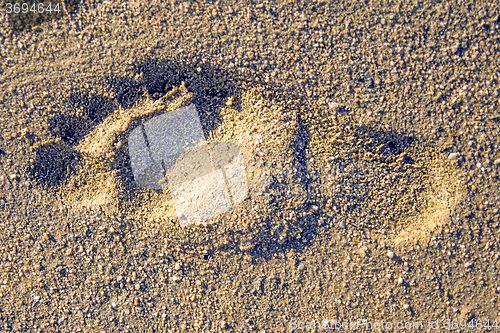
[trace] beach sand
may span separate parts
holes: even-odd
[[[385,333],[405,324],[408,331],[443,331],[453,321],[471,331],[499,319],[500,270],[499,179],[500,158],[499,63],[500,16],[497,4],[483,2],[368,1],[185,2],[165,1],[68,1],[61,15],[7,14],[8,1],[0,2],[0,278],[0,330],[18,332],[260,332],[320,331],[320,324],[368,331],[367,324]],[[176,217],[169,193],[136,187],[128,155],[127,136],[140,122],[190,103],[196,104],[207,142],[230,142],[242,148],[250,196],[232,209],[200,225],[181,227]]]

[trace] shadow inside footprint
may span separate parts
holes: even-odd
[[[75,145],[89,133],[95,125],[101,123],[104,119],[118,108],[118,104],[113,99],[98,95],[90,96],[83,93],[73,93],[65,102],[71,109],[80,111],[78,115],[60,114],[50,120],[50,126],[51,130],[56,137],[60,137],[64,142],[70,145]]]
[[[59,141],[60,142],[51,142],[41,146],[36,149],[34,163],[29,167],[28,172],[32,178],[45,185],[54,186],[61,184],[75,169],[80,158],[80,154],[72,148],[63,142]]]

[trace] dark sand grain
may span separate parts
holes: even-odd
[[[499,319],[500,226],[499,222],[500,122],[499,99],[500,24],[499,7],[492,2],[374,1],[224,2],[94,1],[68,2],[71,12],[53,20],[25,17],[24,26],[4,12],[7,0],[0,3],[0,328],[6,332],[288,332],[299,323],[325,320],[387,322],[422,322],[426,329],[429,321],[453,319],[475,325]],[[168,194],[135,188],[128,159],[126,140],[128,132],[141,120],[190,102],[196,103],[207,139],[238,143],[246,160],[251,196],[236,208],[211,220],[208,226],[181,228],[168,206]]]

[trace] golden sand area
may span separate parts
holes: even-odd
[[[0,329],[5,331],[54,332],[294,332],[293,323],[354,320],[416,322],[456,320],[472,325],[492,323],[498,318],[500,240],[498,175],[499,171],[499,9],[495,3],[418,1],[330,2],[326,1],[270,2],[92,1],[64,2],[65,11],[46,15],[0,13],[0,305]],[[190,104],[196,109],[208,148],[224,142],[240,149],[248,187],[244,200],[231,200],[231,208],[198,224],[185,226],[179,218],[176,196],[167,185],[155,190],[138,186],[131,163],[130,132],[151,120]]]

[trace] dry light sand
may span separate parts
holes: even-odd
[[[322,321],[347,323],[365,319],[372,324],[422,323],[422,331],[445,331],[447,321],[468,325],[463,331],[484,331],[477,326],[494,325],[499,318],[500,286],[499,153],[500,26],[499,5],[485,1],[287,1],[265,2],[98,1],[67,1],[60,15],[7,14],[8,1],[1,1],[0,27],[0,330],[18,332],[315,332]],[[143,121],[190,103],[196,104],[207,141],[231,142],[242,148],[250,196],[230,211],[211,219],[207,224],[181,228],[173,210],[170,193],[141,189],[135,186],[126,146],[128,133]],[[386,325],[373,331],[394,331]]]

